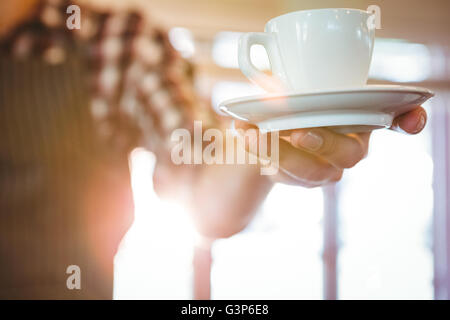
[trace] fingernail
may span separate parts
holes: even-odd
[[[415,132],[419,132],[420,131],[424,128],[426,120],[425,115],[422,113],[420,116],[419,121],[417,123],[416,127]]]
[[[314,151],[316,151],[320,149],[323,144],[323,139],[321,136],[311,132],[307,132],[309,133],[302,135],[298,138],[297,139],[298,144],[302,147],[309,150]]]

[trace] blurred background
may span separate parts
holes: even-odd
[[[257,217],[246,230],[228,239],[209,242],[196,234],[186,213],[175,204],[161,201],[154,193],[149,193],[155,155],[137,148],[130,157],[136,216],[134,224],[123,241],[115,262],[115,299],[194,299],[450,299],[450,0],[398,0],[394,1],[332,0],[153,0],[148,2],[148,8],[157,23],[167,27],[172,45],[197,66],[196,86],[199,92],[210,101],[213,108],[224,99],[260,93],[261,89],[249,83],[237,67],[237,40],[241,32],[262,31],[265,23],[271,18],[290,11],[334,7],[366,9],[371,4],[381,8],[381,30],[376,31],[376,41],[370,73],[369,84],[396,84],[427,87],[437,95],[425,106],[431,118],[425,132],[415,136],[406,136],[386,130],[374,132],[368,158],[344,175],[344,179],[338,185],[321,189],[313,189],[276,185],[260,209]],[[252,54],[259,68],[268,70],[269,64],[263,48],[254,47]]]

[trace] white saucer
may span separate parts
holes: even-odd
[[[268,94],[231,99],[223,102],[219,105],[220,110],[234,118],[255,124],[262,130],[270,131],[287,130],[299,128],[320,127],[331,127],[338,132],[356,132],[372,130],[378,128],[390,127],[394,118],[399,115],[408,111],[424,102],[435,94],[429,90],[424,88],[393,85],[368,85],[363,87],[311,92],[307,93],[292,93],[284,95],[274,94]]]

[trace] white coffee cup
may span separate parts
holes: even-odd
[[[265,25],[265,33],[245,33],[240,37],[238,54],[239,66],[243,73],[253,82],[270,92],[307,92],[364,86],[367,80],[373,49],[375,28],[369,19],[373,13],[356,9],[319,9],[287,13],[272,19]],[[256,68],[251,61],[250,54],[251,47],[257,44],[262,45],[266,49],[271,66],[272,75],[268,75]]]

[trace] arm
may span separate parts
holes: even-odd
[[[252,219],[263,200],[265,199],[273,184],[273,182],[266,176],[261,175],[258,167],[254,165],[237,165],[233,166],[221,165],[215,165],[204,168],[201,176],[194,187],[192,197],[192,205],[194,222],[199,232],[203,235],[210,238],[225,238],[231,236],[245,228]]]
[[[191,165],[187,164],[175,165],[166,154],[165,158],[160,152],[156,166],[153,179],[156,192],[162,197],[175,201],[182,201],[183,206],[188,208],[197,229],[203,236],[210,238],[226,238],[242,230],[251,220],[273,185],[273,181],[266,176],[261,175],[259,165],[240,164],[242,165],[221,164],[207,165]]]
[[[226,238],[242,230],[250,221],[275,182],[291,184],[307,187],[317,187],[340,180],[344,169],[351,168],[364,158],[368,149],[370,133],[343,135],[324,128],[291,130],[288,141],[280,139],[280,164],[279,173],[274,176],[261,176],[259,166],[251,165],[203,165],[196,169],[188,166],[173,166],[169,164],[158,163],[155,174],[155,187],[160,194],[172,197],[184,198],[189,205],[190,210],[197,228],[202,235],[211,238]],[[395,119],[392,129],[410,134],[416,134],[424,128],[426,121],[426,111],[419,105],[416,109]],[[244,123],[238,123],[239,127],[245,129],[250,127]],[[174,184],[179,188],[175,192]]]

